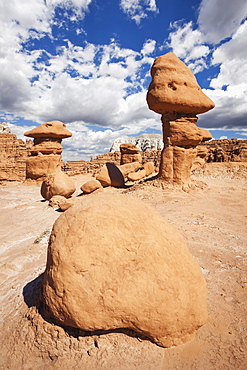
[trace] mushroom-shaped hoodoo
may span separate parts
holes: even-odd
[[[61,146],[62,139],[67,138],[72,136],[72,133],[67,129],[65,124],[59,121],[50,121],[52,122],[47,122],[29,131],[25,132],[25,136],[34,138],[34,144],[31,148],[31,154],[26,163],[26,177],[34,179],[43,180],[41,187],[41,194],[45,200],[49,200],[52,196],[59,195],[64,196],[67,198],[71,196],[74,192],[76,190],[72,180],[64,173],[62,172],[61,167],[62,162],[61,155],[63,147]]]
[[[34,144],[31,150],[31,155],[37,155],[38,153],[47,154],[61,154],[63,148],[61,144],[63,138],[67,138],[72,136],[72,134],[68,129],[67,131],[66,125],[59,121],[50,121],[52,122],[47,122],[31,130],[24,133],[24,135],[30,137],[34,138]]]
[[[213,101],[204,94],[191,70],[173,53],[168,53],[155,59],[151,71],[152,80],[149,87],[147,95],[147,103],[150,109],[157,113],[162,114],[161,118],[163,125],[163,136],[164,146],[160,163],[159,178],[173,184],[189,186],[190,181],[190,174],[193,162],[197,154],[196,146],[203,141],[209,140],[213,137],[207,130],[197,127],[196,124],[198,119],[196,115],[206,112],[215,107]]]
[[[67,129],[65,124],[59,121],[50,121],[52,122],[47,122],[23,134],[28,137],[34,138],[33,146],[30,149],[31,155],[28,159],[26,165],[26,177],[34,179],[43,179],[50,173],[54,173],[57,169],[61,167],[61,155],[63,148],[61,144],[63,138],[67,138],[72,136],[72,133]]]

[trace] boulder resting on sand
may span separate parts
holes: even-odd
[[[60,170],[61,171],[58,170],[57,172],[53,174],[49,174],[42,183],[41,188],[41,194],[44,199],[48,200],[54,196],[57,195],[64,196],[62,197],[68,198],[75,192],[76,188],[73,182],[69,177],[69,176],[64,173]]]
[[[86,182],[82,185],[80,189],[84,192],[82,193],[88,194],[93,192],[97,190],[98,189],[102,188],[102,187],[101,183],[97,180],[95,179],[91,179],[93,180],[90,180]]]
[[[130,328],[152,340],[163,347],[168,347],[181,344],[193,339],[196,330],[207,321],[207,297],[206,284],[199,266],[190,253],[182,236],[154,209],[138,199],[125,195],[100,193],[90,197],[86,197],[79,201],[58,218],[53,227],[48,248],[47,263],[42,286],[42,297],[49,312],[58,323],[88,331]]]

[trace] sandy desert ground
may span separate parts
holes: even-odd
[[[130,196],[137,197],[150,204],[179,230],[187,241],[189,249],[200,265],[208,286],[208,304],[209,320],[197,333],[196,337],[192,342],[169,349],[162,348],[126,329],[107,333],[86,333],[77,329],[62,328],[44,319],[40,314],[35,300],[38,294],[46,261],[46,252],[49,235],[53,224],[61,212],[48,206],[48,202],[42,201],[38,185],[32,184],[9,183],[0,187],[0,266],[1,300],[0,304],[1,318],[1,348],[0,365],[1,369],[84,369],[113,369],[120,370],[131,369],[187,370],[236,369],[243,370],[247,368],[246,323],[247,296],[246,292],[247,278],[246,270],[247,212],[247,163],[212,163],[192,176],[196,181],[203,181],[202,185],[187,192],[180,190],[156,187],[151,181],[125,189],[117,189],[109,188],[104,191],[123,192]],[[89,179],[91,175],[81,175],[74,178],[77,185],[77,195],[81,184]]]

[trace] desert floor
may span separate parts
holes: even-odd
[[[90,333],[62,328],[46,320],[39,314],[35,300],[39,293],[41,281],[46,262],[46,253],[49,235],[54,222],[62,213],[48,206],[48,202],[42,201],[39,185],[33,184],[10,183],[0,186],[0,276],[1,348],[0,365],[1,369],[114,369],[118,370],[133,369],[185,370],[190,369],[239,369],[243,370],[247,368],[246,324],[247,318],[247,296],[246,292],[247,278],[246,270],[247,212],[247,163],[220,164],[215,163],[206,166],[203,170],[198,170],[193,178],[205,184],[187,192],[176,189],[162,189],[152,185],[152,182],[141,183],[127,189],[118,189],[108,188],[103,191],[120,192],[137,197],[150,204],[183,234],[190,251],[200,265],[208,286],[208,322],[198,330],[196,337],[192,342],[173,348],[162,348],[128,330],[109,332],[108,334]],[[79,193],[81,184],[90,179],[90,175],[81,175],[74,178]]]

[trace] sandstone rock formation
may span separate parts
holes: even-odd
[[[133,162],[138,162],[142,163],[142,157],[140,153],[140,149],[135,145],[131,143],[125,143],[120,145],[120,149],[121,155],[120,165]]]
[[[151,71],[152,80],[149,87],[147,95],[147,101],[149,108],[157,113],[162,114],[163,132],[163,137],[164,147],[162,153],[159,174],[159,178],[169,183],[185,186],[189,185],[192,165],[197,153],[196,146],[202,142],[212,138],[211,134],[207,131],[196,126],[197,118],[197,114],[206,112],[214,107],[214,103],[204,94],[197,83],[196,78],[186,65],[172,53],[168,53],[155,59]]]
[[[125,179],[126,179],[129,173],[138,171],[142,166],[143,165],[139,162],[130,162],[132,163],[128,163],[118,166],[118,167],[122,174]]]
[[[93,180],[88,181],[81,186],[81,191],[82,189],[83,193],[88,194],[93,192],[98,189],[102,188],[102,187],[101,183],[97,180],[95,179],[91,179]]]
[[[62,139],[67,138],[72,136],[71,132],[67,130],[65,124],[59,121],[52,121],[43,124],[35,128],[30,131],[25,132],[24,135],[30,137],[34,138],[34,144],[31,150],[31,157],[27,159],[27,178],[38,179],[43,178],[50,173],[54,173],[57,169],[61,167]]]
[[[62,202],[59,202],[59,208],[63,211],[65,211],[75,204],[75,203],[77,200],[78,199],[71,197],[73,198],[66,199]]]
[[[154,163],[152,162],[145,162],[143,166],[146,173],[146,176],[148,176],[154,173],[155,171]]]
[[[139,162],[131,162],[116,166],[112,163],[107,163],[103,166],[102,166],[99,172],[96,176],[96,180],[100,182],[103,187],[111,186],[116,187],[121,187],[125,185],[125,181],[138,181],[143,178],[152,174],[155,170],[154,163],[152,162],[148,162],[143,165]]]
[[[10,129],[7,125],[2,123],[0,127],[0,181],[24,181],[26,177],[26,161],[28,154],[28,148],[24,142],[20,139],[17,139],[16,135],[10,133]]]
[[[136,172],[132,172],[127,175],[128,179],[128,180],[133,181],[137,181],[142,179],[146,176],[146,172],[145,169],[141,169],[143,170],[140,170]]]
[[[224,155],[224,161],[239,162],[247,162],[247,140],[233,139],[230,140],[226,139],[220,139],[218,140],[213,140],[202,142],[197,146],[197,157],[201,158],[201,150],[206,150],[207,154],[204,156],[205,162],[214,162],[220,159],[218,153],[222,148]],[[69,161],[62,164],[63,171],[70,175],[86,174],[87,173],[95,174],[99,172],[100,168],[107,162],[113,163],[119,167],[121,155],[120,151],[115,151],[102,154],[90,159],[90,161]],[[155,166],[155,172],[158,172],[160,163],[161,154],[161,150],[148,150],[139,152],[141,153],[143,166],[147,162],[153,162]],[[203,129],[201,129],[203,133],[203,137],[206,138],[206,136]],[[199,160],[196,157],[196,162]]]
[[[85,197],[59,217],[53,227],[48,248],[47,263],[43,281],[43,299],[46,307],[58,323],[88,331],[130,328],[141,334],[146,336],[161,346],[167,347],[187,342],[193,338],[197,329],[207,321],[206,284],[199,266],[189,252],[182,236],[159,214],[154,209],[137,199],[123,195],[99,193],[91,197]]]
[[[66,125],[59,121],[51,121],[34,128],[33,130],[25,132],[25,136],[34,138],[34,144],[31,149],[31,156],[27,159],[26,168],[26,174],[27,178],[43,180],[41,187],[41,194],[44,199],[48,200],[57,194],[68,198],[73,194],[76,189],[72,181],[61,169],[62,162],[61,159],[62,147],[61,143],[63,138],[71,137],[72,133],[66,129]]]
[[[66,198],[64,196],[56,195],[54,196],[52,196],[49,200],[49,206],[51,206],[53,208],[59,208],[59,204],[64,202],[65,200],[66,202]]]
[[[119,168],[112,163],[107,162],[100,170],[100,171],[96,177],[96,179],[100,182],[103,187],[111,186],[116,187],[122,187],[124,184],[124,178],[122,173]]]
[[[42,197],[46,200],[50,200],[53,196],[58,195],[60,195],[66,198],[68,198],[74,193],[76,189],[74,184],[72,180],[64,173],[59,169],[55,173],[51,173],[47,175],[41,186],[41,193]]]
[[[46,155],[38,154],[40,155],[33,156],[29,156],[26,161],[26,176],[27,180],[28,178],[37,180],[41,180],[45,179],[48,174],[51,174],[56,172],[60,170],[62,164],[61,157],[61,156],[57,154],[52,154]]]

